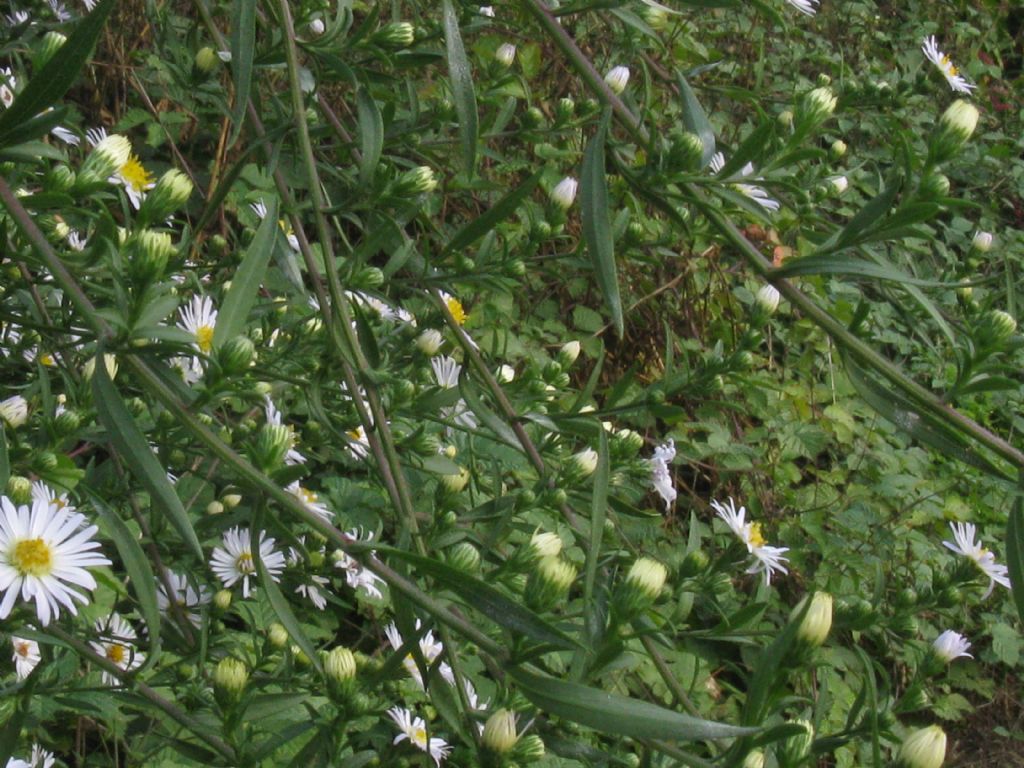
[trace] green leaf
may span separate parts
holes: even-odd
[[[540,179],[541,172],[537,172],[527,179],[524,183],[501,198],[498,202],[479,217],[463,226],[451,239],[445,247],[442,255],[453,252],[463,250],[485,234],[494,230],[497,225],[513,214],[523,200],[530,195]]]
[[[217,317],[214,333],[213,342],[215,348],[242,332],[260,286],[264,279],[269,261],[273,252],[279,228],[278,219],[278,204],[276,198],[271,197],[267,204],[267,211],[254,236],[246,255],[233,276],[231,284]]]
[[[158,604],[156,590],[156,578],[147,557],[137,539],[117,514],[106,505],[99,496],[90,494],[91,503],[99,514],[99,524],[104,533],[113,541],[125,570],[129,582],[138,602],[139,610],[147,626],[150,648],[145,664],[149,666],[155,662],[160,652],[161,613]]]
[[[166,474],[166,470],[159,463],[110,379],[104,364],[97,364],[92,379],[92,390],[98,416],[120,456],[131,472],[150,492],[154,505],[162,509],[183,540],[200,561],[204,560],[202,549],[188,516]]]
[[[503,627],[537,641],[563,648],[576,648],[579,643],[516,601],[506,596],[495,588],[474,577],[440,562],[402,550],[386,547],[376,547],[378,553],[384,552],[409,563],[422,573],[430,576],[437,582],[458,595],[470,606]]]
[[[703,151],[701,159],[700,168],[707,166],[715,153],[716,147],[714,132],[700,103],[682,73],[677,72],[677,84],[683,109],[683,122],[687,130],[699,136],[703,143]]]
[[[1018,495],[1015,501],[1007,523],[1007,562],[1011,584],[1011,592],[1019,615],[1024,621],[1024,497]]]
[[[591,504],[590,537],[586,565],[584,585],[584,596],[586,631],[589,644],[598,646],[604,634],[604,615],[594,597],[594,590],[601,550],[607,506],[607,499],[609,480],[609,457],[607,433],[603,428],[599,430],[598,463],[594,475],[594,481]]]
[[[369,184],[373,178],[382,153],[384,137],[384,129],[382,116],[376,103],[365,87],[360,87],[357,93],[357,104],[358,126],[361,156],[359,166],[359,177],[362,184]]]
[[[624,331],[624,321],[618,283],[614,251],[614,242],[610,224],[609,203],[605,167],[605,142],[611,114],[610,110],[606,110],[596,133],[587,146],[584,154],[581,176],[581,222],[584,238],[595,272],[598,284],[618,335],[621,339]]]
[[[232,146],[239,136],[243,125],[252,84],[255,43],[256,9],[256,0],[234,0],[232,7],[232,16],[230,41],[232,70],[234,75],[234,101],[231,117],[233,126],[228,146]]]
[[[0,114],[0,147],[32,138],[22,128],[63,97],[75,80],[91,53],[97,39],[101,33],[106,20],[116,4],[116,0],[101,0],[68,37],[57,56],[52,57],[50,61],[34,75],[22,92],[18,94],[10,108]],[[32,131],[38,136],[49,130],[45,120],[39,120]]]
[[[824,252],[839,250],[860,241],[870,233],[880,219],[887,214],[900,191],[903,183],[902,176],[895,175],[888,180],[880,193],[863,207],[847,224],[844,228],[822,246],[820,250]]]
[[[476,101],[471,69],[460,34],[457,11],[450,0],[443,0],[443,17],[448,65],[456,112],[458,116],[463,156],[463,162],[467,176],[471,177],[475,170],[478,127],[478,118]]]
[[[483,403],[476,391],[475,387],[471,385],[467,377],[464,375],[460,378],[459,391],[469,408],[480,420],[483,425],[489,428],[500,441],[521,452],[524,450],[515,433],[508,424]]]
[[[827,274],[844,274],[903,283],[909,285],[932,287],[955,288],[959,285],[946,282],[916,278],[891,266],[882,265],[858,259],[828,254],[823,254],[787,260],[782,267],[772,270],[771,275],[782,277]]]
[[[10,476],[10,465],[6,439],[5,433],[1,424],[0,427],[0,488],[6,488],[8,480]]]
[[[658,705],[591,687],[531,673],[519,668],[510,668],[507,673],[519,684],[519,692],[542,710],[602,732],[644,739],[662,739],[674,741],[712,740],[752,735],[759,731],[755,728],[745,728],[701,719],[667,709]]]

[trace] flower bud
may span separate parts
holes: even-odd
[[[973,249],[980,253],[986,253],[991,250],[993,242],[993,236],[991,233],[979,230],[973,235],[972,244]]]
[[[515,377],[515,371],[513,367],[503,363],[497,370],[495,376],[496,380],[500,383],[505,384],[511,383]]]
[[[835,111],[837,103],[837,98],[829,87],[823,86],[814,89],[805,95],[797,109],[795,120],[801,130],[810,131],[824,123]]]
[[[516,760],[521,763],[530,763],[538,760],[545,756],[545,747],[541,737],[535,734],[529,734],[519,738],[513,751],[513,755]]]
[[[395,22],[384,25],[373,36],[373,41],[380,45],[393,48],[402,48],[410,46],[415,41],[415,30],[412,24],[405,22]]]
[[[242,495],[235,493],[227,493],[222,498],[222,502],[227,510],[233,509],[239,505],[242,499]]]
[[[69,190],[74,186],[76,179],[76,175],[74,171],[66,165],[56,165],[47,172],[44,183],[44,187],[49,191],[54,192],[65,192]]]
[[[827,637],[832,625],[833,599],[830,594],[816,591],[810,599],[810,605],[799,626],[796,633],[797,641],[806,648],[816,648],[822,645]],[[791,621],[803,610],[809,597],[805,596],[791,614]]]
[[[17,428],[23,425],[27,421],[28,415],[28,404],[26,399],[19,395],[14,395],[0,402],[0,420],[12,428]]]
[[[246,336],[240,334],[229,340],[221,346],[217,353],[217,360],[223,371],[229,375],[242,373],[250,367],[255,357],[255,346],[252,340]]]
[[[674,170],[691,171],[696,170],[699,166],[704,154],[704,143],[700,136],[691,132],[685,132],[672,137],[669,153],[670,162]]]
[[[105,181],[128,162],[131,152],[131,144],[127,138],[118,134],[111,134],[100,141],[85,160],[79,178],[79,182],[93,183]]]
[[[795,120],[795,116],[792,110],[785,110],[778,114],[776,119],[780,126],[784,128],[791,128],[793,125]]]
[[[1014,334],[1017,328],[1017,323],[1011,315],[1001,310],[991,310],[983,315],[975,331],[979,344],[986,346],[1002,344],[1010,339]]]
[[[442,334],[437,329],[426,329],[417,336],[415,343],[419,350],[424,354],[428,356],[432,356],[436,354],[444,342]]]
[[[765,756],[762,750],[755,749],[747,754],[742,765],[742,768],[764,768],[765,762]]]
[[[317,37],[323,35],[326,29],[324,21],[318,18],[311,21],[308,26],[310,34]]]
[[[323,653],[322,656],[324,669],[329,679],[342,684],[351,682],[357,674],[357,666],[355,656],[351,650],[341,645]]]
[[[441,475],[441,483],[448,492],[453,494],[461,492],[466,486],[470,478],[470,473],[467,468],[462,467],[457,474]]]
[[[215,516],[221,514],[225,511],[224,505],[220,502],[216,500],[213,500],[207,505],[206,510],[207,515]]]
[[[61,48],[67,40],[66,36],[56,31],[49,31],[43,35],[39,45],[34,54],[32,59],[33,69],[37,72],[47,64]]]
[[[196,70],[204,75],[209,75],[222,63],[213,48],[209,46],[205,46],[195,53],[194,64]]]
[[[843,157],[847,151],[847,144],[841,140],[835,140],[830,147],[830,153],[833,158],[837,159]]]
[[[497,50],[495,54],[495,60],[504,67],[510,67],[514,61],[516,54],[516,46],[510,43],[503,43]]]
[[[252,459],[259,468],[266,472],[274,471],[282,464],[285,456],[292,445],[292,434],[285,425],[264,424],[260,431],[253,449]]]
[[[528,605],[537,611],[546,611],[564,599],[577,576],[576,567],[556,556],[546,556],[539,559],[536,567],[529,575],[526,588],[525,597]]]
[[[514,748],[518,739],[516,728],[516,718],[513,712],[502,708],[493,713],[486,722],[481,737],[482,745],[487,749],[500,755],[505,754]]]
[[[605,75],[604,80],[613,93],[617,94],[621,94],[627,86],[630,76],[630,70],[624,66],[616,66]]]
[[[668,25],[668,14],[663,8],[647,5],[643,5],[640,10],[641,17],[653,30],[658,31],[665,29]]]
[[[448,551],[447,556],[447,562],[454,568],[469,573],[474,573],[479,569],[481,558],[479,551],[470,542],[464,541],[457,544]]]
[[[848,180],[846,176],[841,175],[830,179],[828,183],[832,190],[837,195],[841,195],[848,189]]]
[[[139,211],[139,215],[142,220],[153,222],[162,222],[183,207],[193,192],[193,184],[187,175],[176,169],[171,169],[162,175],[154,187],[147,195]]]
[[[58,415],[55,420],[54,425],[56,432],[61,436],[65,437],[70,435],[77,431],[81,424],[81,416],[76,410],[66,409]]]
[[[371,290],[380,287],[384,281],[384,274],[380,268],[372,266],[365,266],[358,271],[353,277],[351,283],[352,287],[361,290]]]
[[[11,475],[8,479],[6,487],[6,495],[17,505],[27,504],[31,503],[32,497],[32,483],[28,478],[16,475]]]
[[[563,542],[558,534],[553,532],[540,532],[539,530],[531,536],[530,547],[534,556],[539,558],[544,557],[557,557],[561,552],[563,546]]]
[[[129,270],[134,278],[141,283],[147,283],[162,278],[168,262],[176,251],[169,233],[150,230],[144,230],[132,238],[129,242],[128,247],[130,255]]]
[[[581,350],[580,341],[574,340],[563,345],[559,351],[557,358],[558,363],[564,368],[572,366],[577,359]]]
[[[814,729],[809,721],[802,719],[794,719],[790,724],[803,727],[803,732],[789,737],[783,742],[779,756],[779,763],[783,766],[800,766],[810,753],[814,738]]]
[[[232,600],[232,595],[231,591],[224,589],[220,590],[214,595],[213,602],[216,608],[222,611],[226,610],[230,607]]]
[[[571,466],[580,477],[586,477],[590,475],[595,471],[598,461],[598,453],[589,447],[575,454],[571,458]]]
[[[560,181],[553,189],[550,196],[553,203],[563,210],[568,210],[573,204],[577,193],[578,183],[576,179],[568,175]]]
[[[971,137],[979,119],[978,109],[969,102],[961,99],[954,102],[942,115],[936,128],[933,132],[929,144],[929,163],[933,164],[945,162],[956,155]]]
[[[931,172],[921,179],[918,190],[920,196],[926,200],[935,200],[948,196],[950,189],[950,183],[948,177],[941,173]]]
[[[568,97],[562,97],[559,101],[556,107],[555,117],[557,122],[565,122],[569,120],[574,116],[576,107],[574,100]]]
[[[268,641],[271,647],[280,650],[288,645],[290,638],[289,634],[285,627],[279,623],[275,622],[271,624],[268,633]]]
[[[627,575],[626,581],[640,592],[650,601],[657,599],[661,592],[667,577],[667,571],[664,565],[659,562],[649,558],[641,557],[634,562]]]
[[[117,374],[118,370],[118,365],[115,354],[104,353],[103,357],[105,369],[110,380],[113,381]],[[83,378],[87,381],[90,381],[95,372],[96,361],[96,357],[91,357],[85,364],[82,371]]]
[[[213,676],[215,698],[222,708],[227,708],[239,701],[246,687],[249,675],[248,670],[243,662],[227,656],[218,663]]]
[[[407,195],[423,194],[432,191],[437,187],[438,181],[432,169],[426,166],[420,166],[402,174],[396,182],[395,189],[398,194]]]
[[[974,658],[971,654],[967,653],[971,646],[970,642],[962,635],[952,630],[946,630],[938,636],[932,645],[932,652],[937,659],[945,665],[960,657]]]
[[[943,730],[938,725],[934,725],[915,730],[908,734],[900,746],[897,759],[904,768],[941,768],[945,758],[947,737]]]
[[[781,296],[778,290],[772,284],[764,284],[758,291],[755,297],[755,308],[767,316],[771,316],[778,308]]]

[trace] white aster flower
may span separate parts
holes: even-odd
[[[291,249],[296,252],[300,252],[300,246],[299,241],[288,221],[284,219],[279,219],[278,223]],[[267,216],[267,209],[265,204],[262,199],[249,205],[253,212],[262,220]]]
[[[76,230],[71,230],[68,234],[66,241],[71,249],[78,252],[84,251],[88,243],[88,239]]]
[[[244,599],[250,596],[249,578],[257,573],[251,546],[250,529],[233,527],[223,534],[223,546],[215,548],[210,563],[212,569],[222,581],[225,587],[231,587],[241,579]],[[275,538],[266,538],[262,530],[259,534],[259,556],[267,572],[276,583],[285,565],[285,556],[274,549]]]
[[[940,51],[935,36],[929,36],[923,39],[922,51],[925,55],[940,71],[953,91],[968,94],[976,87],[959,74],[959,70],[954,66],[949,57]]]
[[[740,192],[765,209],[773,212],[779,210],[780,206],[779,202],[769,196],[766,190],[759,186],[742,183],[734,183],[733,186]],[[725,167],[725,156],[720,152],[716,152],[709,165],[713,173],[718,173]],[[754,168],[752,163],[747,163],[741,170],[738,176],[743,178],[754,175]]]
[[[468,315],[463,305],[459,299],[452,295],[444,291],[439,291],[442,300],[451,314],[456,324],[460,326],[464,325]]]
[[[335,567],[343,569],[345,573],[346,583],[355,591],[362,589],[371,596],[379,599],[383,597],[382,593],[378,587],[377,583],[384,584],[383,580],[356,560],[340,549],[334,554]],[[373,538],[373,533],[368,533],[363,539],[361,530],[353,529],[346,532],[347,536],[355,542],[370,542]],[[374,551],[369,551],[368,556],[373,557]]]
[[[394,744],[407,740],[421,750],[430,754],[436,765],[440,766],[441,761],[450,753],[451,747],[442,739],[438,737],[428,737],[424,719],[417,717],[413,718],[411,713],[408,709],[396,706],[386,711],[401,731],[393,740]]]
[[[650,461],[653,487],[665,503],[668,510],[673,505],[677,497],[677,493],[674,488],[668,465],[674,460],[676,453],[674,446],[674,440],[670,439],[665,443],[656,447],[654,454]]]
[[[76,601],[83,604],[89,602],[87,597],[69,586],[74,585],[91,591],[96,588],[96,581],[86,568],[108,565],[112,562],[96,550],[101,545],[91,538],[98,530],[96,526],[83,527],[85,516],[53,507],[47,501],[37,500],[30,506],[16,506],[4,495],[0,500],[0,589],[5,593],[0,608],[0,619],[6,618],[11,612],[19,593],[24,601],[34,600],[40,625],[46,626],[52,618],[58,618],[62,604],[73,614],[77,615]]]
[[[285,488],[291,493],[309,510],[315,513],[326,521],[330,521],[334,513],[321,502],[319,500],[318,494],[304,487],[296,480]]]
[[[285,456],[285,464],[292,466],[298,464],[304,464],[307,460],[305,456],[296,449],[297,439],[294,429],[292,425],[284,424],[282,415],[271,400],[269,396],[265,396],[265,417],[268,424],[276,426],[284,426],[287,430],[290,437],[290,444],[287,452]]]
[[[163,581],[158,580],[157,600],[160,610],[166,614],[170,614],[172,605],[178,606],[189,622],[198,628],[201,620],[199,610],[210,601],[210,593],[206,586],[200,585],[197,589],[185,576],[169,570],[166,576],[173,594],[168,595]]]
[[[103,656],[124,671],[129,672],[141,666],[146,656],[134,647],[134,642],[137,638],[136,632],[126,620],[114,611],[107,619],[96,620],[96,629],[102,640],[89,642],[96,653]],[[105,684],[115,686],[120,684],[120,679],[104,670],[101,677]]]
[[[47,0],[48,5],[58,21],[61,22],[69,21],[72,17],[64,5],[60,0]]]
[[[983,595],[983,599],[990,595],[996,582],[1007,588],[1011,587],[1007,566],[996,563],[993,553],[981,546],[980,539],[975,543],[976,526],[970,523],[956,523],[950,522],[950,526],[953,532],[955,542],[943,541],[944,546],[956,553],[973,561],[977,566],[990,580],[989,586]]]
[[[945,663],[949,663],[959,657],[965,657],[974,658],[971,654],[967,653],[971,646],[970,642],[962,635],[952,630],[946,630],[933,641],[932,647],[936,656]]]
[[[295,592],[300,595],[309,599],[317,609],[323,611],[326,607],[327,601],[322,592],[329,584],[329,580],[323,576],[315,575],[308,575],[309,581],[302,583],[296,587]]]
[[[199,351],[208,356],[211,352],[218,313],[210,296],[192,296],[188,305],[179,309],[180,320],[177,326],[191,334],[195,340],[194,344]]]
[[[432,665],[444,651],[443,643],[435,639],[432,631],[428,630],[420,638],[418,643],[421,654],[428,667]],[[411,677],[416,681],[420,688],[425,690],[424,682],[418,666],[412,653],[407,653],[403,661],[403,665]],[[384,630],[389,643],[396,652],[404,645],[404,641],[395,624],[392,623]],[[454,685],[454,676],[450,667],[446,662],[439,662],[439,672],[444,680],[450,684]],[[417,618],[415,626],[417,633],[421,628],[421,621]]]
[[[42,500],[56,509],[63,510],[70,513],[75,511],[74,507],[70,503],[66,493],[59,494],[47,485],[42,480],[37,480],[32,483],[31,490],[31,496],[33,501]]]
[[[77,146],[80,144],[81,140],[79,136],[63,126],[56,126],[49,132],[57,138],[65,143],[73,146]]]
[[[448,389],[457,387],[462,366],[451,357],[446,355],[442,356],[435,356],[430,361],[434,374],[437,385],[442,388]]]
[[[479,11],[480,15],[490,18],[494,18],[495,14],[494,10],[492,6],[480,6]]]
[[[41,655],[38,643],[34,640],[11,636],[13,650],[12,661],[14,662],[17,679],[22,681],[30,674],[41,660]]]
[[[28,415],[28,404],[25,398],[20,395],[14,395],[0,402],[0,423],[5,422],[13,428],[19,427],[26,422]]]
[[[23,10],[15,10],[10,14],[5,15],[5,19],[8,25],[12,27],[28,22],[31,18],[28,12]]]
[[[789,548],[769,546],[765,543],[759,523],[745,522],[746,510],[741,506],[738,511],[731,496],[726,506],[713,499],[711,504],[719,516],[742,542],[757,561],[746,571],[751,574],[760,572],[764,573],[766,585],[770,584],[770,579],[773,572],[789,573],[783,563],[789,559],[783,555]]]
[[[6,768],[52,768],[55,763],[55,758],[53,754],[42,748],[38,744],[34,744],[30,759],[27,761],[11,757],[6,764]]]
[[[350,439],[347,447],[348,451],[353,458],[357,460],[364,460],[369,454],[370,446],[365,429],[360,425],[346,432],[346,437]]]
[[[813,16],[817,11],[817,6],[821,0],[786,0],[790,5],[797,10],[806,15]]]

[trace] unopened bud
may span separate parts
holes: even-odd
[[[563,546],[563,542],[558,534],[553,532],[540,532],[539,530],[531,536],[530,547],[535,557],[557,557],[561,552]]]
[[[292,436],[288,428],[283,425],[264,424],[253,448],[253,461],[258,467],[267,472],[277,469],[283,462],[285,456],[292,445]]]
[[[846,176],[838,176],[830,179],[828,183],[832,191],[837,195],[841,195],[848,189],[848,180]]]
[[[288,645],[290,638],[289,634],[285,627],[279,623],[275,622],[271,624],[268,633],[268,641],[271,647],[280,650]]]
[[[847,151],[847,144],[841,140],[835,140],[830,147],[830,152],[833,158],[837,159],[843,157]]]
[[[133,277],[143,284],[159,279],[163,276],[168,262],[175,252],[175,248],[169,233],[150,230],[144,230],[132,238],[127,245],[130,255],[129,269]]]
[[[763,751],[756,749],[747,754],[742,765],[742,768],[764,768],[765,762],[765,756]]]
[[[630,78],[630,71],[628,67],[622,66],[616,66],[605,75],[604,80],[610,89],[616,94],[621,94],[626,88]]]
[[[479,551],[470,542],[464,541],[453,546],[447,554],[447,562],[454,568],[469,573],[474,573],[479,569],[481,558]]]
[[[805,95],[797,109],[796,122],[799,128],[808,131],[818,127],[834,113],[837,103],[837,98],[829,87],[823,86],[814,89]]]
[[[161,222],[182,208],[193,192],[193,184],[187,175],[176,169],[171,169],[162,175],[154,187],[147,195],[139,211],[140,219],[149,222]]]
[[[242,373],[250,367],[255,357],[255,346],[252,340],[246,336],[240,334],[226,341],[217,352],[217,360],[223,371],[229,375]]]
[[[564,97],[559,100],[556,109],[556,121],[563,122],[570,120],[574,116],[576,107],[574,100],[568,97]]]
[[[933,725],[910,732],[903,741],[898,752],[898,763],[905,768],[941,768],[945,758],[947,738],[943,730],[938,725]]]
[[[67,39],[65,35],[55,31],[49,31],[43,35],[39,45],[34,54],[32,59],[33,69],[37,72],[45,66],[57,53],[65,43]]]
[[[755,306],[758,310],[766,315],[771,316],[778,308],[781,296],[778,290],[772,284],[766,284],[759,289],[755,297]]]
[[[504,67],[510,67],[514,61],[516,54],[516,46],[510,43],[503,43],[497,50],[495,54],[495,60]]]
[[[802,719],[794,719],[790,724],[803,727],[803,732],[787,738],[783,743],[780,751],[779,760],[780,764],[786,766],[796,766],[802,764],[810,754],[814,738],[814,729],[809,721]]]
[[[215,697],[222,708],[227,708],[239,701],[247,685],[249,674],[245,664],[237,659],[228,657],[221,660],[216,667],[213,678]]]
[[[408,195],[422,194],[432,191],[437,187],[438,181],[432,169],[426,166],[421,166],[404,173],[397,181],[395,188],[399,194]]]
[[[979,118],[979,111],[974,105],[967,101],[961,99],[954,102],[942,115],[937,126],[932,135],[929,144],[929,162],[933,164],[945,162],[955,156],[971,137],[977,125]]]
[[[797,641],[807,648],[816,648],[822,645],[827,637],[832,625],[833,599],[830,594],[816,591],[810,599],[810,604],[796,632]],[[791,620],[800,614],[807,602],[808,598],[806,595],[791,613]]]
[[[516,719],[514,713],[502,708],[494,712],[487,720],[484,727],[481,740],[484,747],[498,754],[506,754],[514,748],[518,739],[516,728]]]
[[[950,183],[948,177],[941,173],[933,172],[923,177],[919,185],[919,193],[922,198],[926,200],[933,200],[942,198],[948,195],[950,188]]]
[[[557,358],[558,363],[564,368],[572,366],[577,359],[581,350],[581,346],[579,341],[573,340],[563,345],[559,351]]]
[[[553,189],[550,196],[552,201],[561,209],[566,210],[570,208],[573,204],[577,193],[578,183],[576,179],[568,175],[560,181]]]
[[[378,30],[373,36],[373,40],[377,43],[384,46],[394,48],[402,48],[410,46],[415,41],[415,30],[412,24],[405,22],[394,22],[385,25]]]
[[[216,608],[223,611],[227,610],[230,606],[232,601],[232,594],[230,590],[221,589],[214,595],[213,602]]]
[[[308,28],[311,35],[316,36],[323,35],[326,29],[324,21],[318,18],[309,23]]]
[[[437,329],[426,329],[419,334],[416,339],[416,347],[427,356],[432,356],[436,354],[444,342],[442,334]]]
[[[8,479],[6,487],[6,495],[17,505],[27,504],[31,502],[32,498],[32,483],[28,478],[16,475],[11,475]]]
[[[127,138],[118,134],[111,134],[100,141],[86,159],[78,180],[93,183],[106,180],[127,163],[131,153],[131,144]]]
[[[222,514],[225,510],[224,506],[221,502],[214,500],[209,503],[206,508],[206,513],[212,516]]]
[[[987,346],[1001,344],[1009,340],[1016,333],[1017,323],[1012,316],[1001,310],[991,310],[982,317],[975,332],[980,344]]]
[[[216,68],[220,66],[221,62],[213,48],[209,46],[205,46],[195,53],[194,62],[196,70],[205,75],[211,74]]]
[[[56,417],[54,425],[57,433],[62,436],[67,436],[72,434],[77,431],[81,424],[81,416],[76,410],[66,409]]]
[[[14,395],[0,402],[0,421],[13,428],[17,428],[23,425],[27,421],[28,415],[28,402],[22,395]]]
[[[535,734],[528,734],[519,738],[513,751],[513,756],[519,763],[530,763],[536,761],[545,756],[545,747],[541,737]]]
[[[977,251],[981,253],[986,253],[991,250],[993,242],[993,236],[991,233],[979,230],[974,235],[972,241],[972,247]]]
[[[598,453],[589,447],[575,454],[571,458],[571,464],[577,474],[581,477],[586,477],[590,475],[595,471],[598,461]]]
[[[457,474],[441,475],[441,482],[447,491],[454,494],[462,491],[468,483],[470,478],[470,473],[467,468],[462,467]]]
[[[658,31],[663,30],[668,24],[668,14],[663,8],[647,5],[643,5],[640,10],[641,17],[653,30]]]
[[[704,143],[700,136],[691,132],[684,132],[673,137],[670,148],[670,159],[673,169],[688,171],[696,170],[699,166],[700,162],[703,157],[705,148]]]
[[[506,384],[511,383],[515,377],[515,371],[513,367],[503,363],[497,370],[495,374],[495,378],[499,383]]]
[[[525,597],[527,602],[534,610],[541,611],[550,609],[565,597],[576,578],[577,572],[574,566],[556,556],[547,556],[541,558],[538,562],[535,570],[530,573],[528,578]]]

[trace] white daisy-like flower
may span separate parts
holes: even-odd
[[[296,480],[287,486],[286,490],[296,497],[307,509],[315,513],[326,521],[330,521],[334,514],[331,510],[326,507],[319,499],[318,494],[311,490],[304,487]]]
[[[56,509],[63,510],[69,513],[74,512],[75,508],[69,501],[66,493],[58,493],[40,480],[37,480],[32,483],[31,490],[31,496],[33,501],[42,500]]]
[[[210,601],[210,593],[206,586],[201,585],[197,588],[191,583],[187,577],[172,571],[167,571],[167,578],[172,592],[169,596],[163,581],[158,579],[157,600],[160,610],[166,614],[170,614],[172,605],[177,605],[189,621],[198,628],[201,622],[200,609]]]
[[[428,630],[421,635],[418,643],[420,651],[427,665],[431,666],[444,651],[443,643],[435,639],[432,631]],[[407,653],[402,663],[409,675],[416,681],[420,688],[425,690],[423,679],[412,653]],[[396,625],[392,623],[385,630],[386,637],[393,650],[397,651],[404,645],[404,641]],[[441,662],[438,668],[443,679],[450,684],[454,685],[454,676],[449,664]],[[417,618],[415,626],[417,633],[421,630],[421,621]]]
[[[327,601],[323,594],[329,584],[329,579],[318,575],[310,575],[308,582],[301,583],[295,590],[296,593],[309,599],[318,610],[325,610]]]
[[[464,325],[468,315],[463,305],[459,299],[452,295],[444,291],[440,291],[440,295],[442,300],[448,309],[456,323],[460,326]]]
[[[769,211],[774,212],[780,209],[780,203],[769,195],[765,189],[759,186],[743,183],[733,183],[733,187],[759,205]],[[713,155],[710,165],[712,172],[717,174],[725,167],[725,158],[722,152],[717,152]],[[754,175],[754,168],[752,163],[747,162],[738,174],[741,179]]]
[[[285,457],[285,464],[292,466],[298,464],[303,464],[307,461],[306,457],[295,448],[297,441],[294,429],[291,425],[285,424],[284,425],[282,415],[268,396],[265,396],[265,415],[267,423],[276,426],[286,426],[291,439],[291,443]]]
[[[494,10],[492,6],[480,6],[479,11],[480,15],[490,18],[494,18],[495,14]]]
[[[987,598],[991,593],[996,582],[1009,589],[1011,585],[1007,566],[996,563],[994,554],[987,549],[981,546],[980,539],[975,543],[976,526],[970,523],[956,523],[950,522],[950,526],[954,536],[955,542],[943,541],[943,545],[954,552],[973,561],[977,566],[990,580],[989,586],[985,592],[982,599]]]
[[[813,16],[817,11],[820,0],[786,0],[790,5],[797,10],[806,15]]]
[[[27,11],[21,10],[12,10],[14,11],[10,14],[5,15],[5,19],[8,25],[12,27],[18,26],[29,21],[31,17]]]
[[[168,360],[170,367],[177,370],[186,384],[191,385],[196,383],[201,379],[203,372],[202,364],[198,357],[188,357],[180,356]]]
[[[71,230],[68,234],[66,240],[70,248],[78,252],[84,251],[88,243],[88,238],[84,236],[76,230]]]
[[[448,389],[457,387],[462,366],[449,356],[434,356],[430,361],[434,374],[436,382],[439,387]]]
[[[382,579],[361,564],[342,550],[337,550],[334,556],[335,566],[344,570],[347,584],[354,590],[363,589],[367,594],[379,599],[383,597],[382,593],[376,584],[384,584]],[[370,542],[373,538],[373,533],[367,533],[364,539],[361,530],[353,529],[345,533],[353,542]],[[369,557],[374,556],[374,551],[369,551]]]
[[[278,223],[287,241],[290,248],[297,253],[300,251],[300,243],[291,226],[286,219],[279,219]],[[250,204],[250,207],[261,221],[266,218],[267,210],[265,203],[261,199],[256,202]]]
[[[665,503],[668,510],[673,504],[678,496],[673,484],[669,469],[670,464],[674,460],[676,453],[674,446],[674,440],[670,439],[665,443],[656,447],[654,454],[650,461],[653,487]]]
[[[241,580],[243,597],[248,598],[251,592],[249,579],[256,574],[256,568],[251,547],[250,529],[234,527],[223,533],[223,546],[215,548],[210,563],[212,569],[228,589]],[[274,549],[275,538],[266,538],[265,532],[259,531],[259,556],[269,575],[277,582],[281,572],[285,566],[285,555]]]
[[[179,309],[180,320],[177,326],[192,335],[195,339],[194,343],[197,349],[206,356],[211,353],[218,312],[214,307],[212,299],[208,296],[197,296],[192,297],[188,305]]]
[[[959,70],[954,66],[949,57],[939,50],[935,36],[929,36],[923,39],[922,51],[928,60],[932,62],[940,71],[953,91],[969,95],[976,86],[968,82],[964,77],[959,74]]]
[[[72,17],[64,5],[60,0],[47,0],[48,5],[58,21],[61,22],[69,21]]]
[[[10,758],[6,764],[6,768],[52,768],[55,763],[55,758],[53,754],[42,748],[38,744],[34,744],[30,759],[27,761],[16,758]]]
[[[41,655],[38,643],[34,640],[12,636],[11,640],[13,649],[12,661],[14,662],[17,679],[22,681],[30,674],[41,660]]]
[[[127,621],[115,611],[106,619],[99,619],[96,623],[96,630],[101,636],[101,641],[91,641],[90,644],[96,652],[115,664],[121,670],[129,672],[141,666],[146,656],[133,645],[137,637],[136,632]],[[120,684],[119,678],[103,670],[102,679],[105,684],[115,686]]]
[[[80,137],[65,127],[57,126],[50,130],[52,135],[67,144],[74,146],[79,146],[81,141]]]
[[[949,663],[960,657],[974,658],[971,654],[967,653],[971,646],[970,642],[962,635],[952,630],[945,630],[933,642],[932,647],[936,656],[945,663]]]
[[[428,737],[425,723],[423,719],[419,717],[414,718],[408,709],[397,706],[386,710],[401,732],[392,740],[394,744],[407,740],[421,750],[430,754],[436,765],[440,766],[442,760],[447,757],[451,749],[445,740],[438,737]]]
[[[134,209],[138,211],[145,197],[145,192],[153,188],[157,182],[155,176],[144,167],[139,157],[130,151],[127,160],[107,179],[110,183],[119,185],[123,187]],[[102,127],[91,128],[86,131],[86,141],[95,149],[108,135],[106,129]]]
[[[771,575],[775,572],[789,573],[783,563],[789,560],[783,555],[789,548],[769,546],[765,543],[759,523],[745,521],[746,510],[742,506],[737,510],[731,496],[726,506],[713,499],[711,504],[719,516],[744,544],[749,553],[753,555],[756,561],[746,572],[751,574],[760,572],[764,573],[766,586],[770,584]]]
[[[4,594],[0,609],[0,620],[10,615],[19,594],[25,602],[35,600],[37,616],[42,627],[48,625],[51,619],[59,617],[61,604],[77,616],[75,601],[85,604],[88,598],[68,585],[73,585],[90,591],[96,588],[96,581],[86,568],[110,565],[111,561],[95,550],[101,545],[92,539],[98,529],[95,525],[82,527],[85,522],[83,515],[56,508],[43,500],[34,500],[31,506],[16,506],[4,495],[0,500],[0,589]]]
[[[87,11],[91,12],[95,7],[98,1],[99,0],[82,0],[82,2],[85,7]]]
[[[359,425],[345,433],[349,440],[347,447],[350,454],[357,460],[364,460],[369,454],[370,446],[366,432],[362,425]]]

